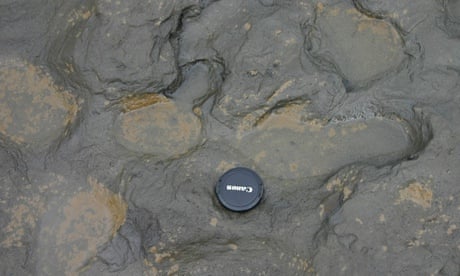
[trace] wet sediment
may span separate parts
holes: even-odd
[[[95,1],[3,1],[0,5],[0,235],[0,274],[13,275],[208,275],[404,274],[459,274],[460,270],[459,217],[459,130],[460,14],[458,1],[333,1],[215,1],[181,0]],[[214,183],[223,172],[238,165],[255,169],[265,181],[266,192],[259,207],[246,213],[233,213],[220,206],[214,195]]]

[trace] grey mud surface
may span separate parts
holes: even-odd
[[[355,0],[351,1],[223,0],[112,0],[58,1],[0,0],[0,275],[460,275],[460,0]],[[255,169],[264,180],[266,190],[260,205],[247,213],[233,213],[223,208],[214,197],[214,184],[222,173],[238,165]]]

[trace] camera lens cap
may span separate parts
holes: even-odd
[[[219,179],[216,185],[216,194],[221,204],[229,210],[239,212],[247,211],[255,207],[261,200],[263,193],[263,184],[262,180],[256,172],[248,168],[238,167],[225,172]]]

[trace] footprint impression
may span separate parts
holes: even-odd
[[[315,25],[322,39],[319,48],[304,49],[304,38],[296,21],[285,20],[289,17],[288,12],[280,10],[271,16],[253,24],[247,31],[248,38],[235,58],[234,73],[225,81],[212,114],[219,120],[238,130],[233,144],[248,156],[252,156],[256,164],[265,174],[282,178],[298,178],[329,175],[344,166],[360,162],[378,166],[399,160],[418,150],[414,145],[419,134],[417,129],[412,126],[411,118],[405,118],[397,114],[385,114],[385,107],[377,105],[370,92],[345,93],[342,83],[336,75],[320,72],[311,73],[305,72],[306,63],[300,61],[304,50],[310,55],[312,61],[318,63],[321,70],[323,63],[332,64],[337,74],[353,87],[367,83],[400,66],[404,60],[403,43],[395,29],[386,22],[368,18],[353,8],[341,5],[329,8],[318,6]],[[307,46],[315,38],[307,35]],[[233,117],[234,122],[229,122],[226,117]],[[263,49],[264,45],[270,45],[270,50]],[[309,71],[316,71],[311,67]]]
[[[125,150],[163,162],[189,162],[212,145],[222,145],[231,152],[232,160],[216,159],[213,164],[236,164],[254,167],[267,181],[267,189],[272,199],[283,193],[273,179],[302,183],[311,178],[319,177],[324,181],[344,167],[360,163],[372,166],[381,166],[398,163],[421,150],[429,138],[426,131],[428,124],[420,113],[405,103],[382,103],[371,85],[384,78],[389,77],[407,64],[403,40],[395,28],[387,21],[366,17],[349,4],[325,5],[319,4],[315,6],[301,2],[288,7],[243,1],[218,1],[204,9],[199,16],[184,19],[179,37],[177,60],[171,43],[160,39],[162,33],[171,31],[174,24],[160,24],[169,19],[157,16],[155,27],[140,24],[137,17],[127,25],[121,15],[105,25],[90,16],[88,28],[77,43],[88,43],[76,48],[82,51],[88,47],[111,49],[121,40],[114,34],[125,34],[125,41],[136,38],[136,31],[149,33],[154,38],[138,41],[134,56],[122,55],[129,51],[129,45],[121,45],[119,57],[111,59],[108,68],[96,59],[82,54],[74,59],[95,94],[120,89],[138,91],[153,89],[160,93],[140,93],[119,97],[115,102],[120,109],[113,127],[113,139]],[[47,143],[64,135],[77,110],[74,98],[65,93],[58,93],[48,77],[32,66],[22,64],[2,66],[0,81],[5,82],[15,93],[0,93],[0,99],[14,105],[30,100],[32,108],[40,108],[39,112],[16,114],[15,109],[1,108],[0,134],[18,144]],[[65,237],[48,249],[53,257],[72,244],[63,270],[74,272],[84,267],[96,253],[97,247],[112,237],[124,219],[127,205],[92,178],[92,190],[78,193],[61,212],[61,223],[54,229],[44,229],[45,247],[56,233]],[[239,237],[240,244],[231,243],[228,250],[206,260],[182,260],[191,272],[206,266],[213,270],[213,260],[230,257],[235,250],[250,251],[256,256],[265,254],[267,250],[283,255],[274,244],[257,243],[252,236],[239,236],[240,226],[230,215],[225,215],[223,210],[187,200],[187,195],[182,195],[184,200],[171,201],[164,208],[170,210],[180,209],[196,215],[182,217],[181,223],[205,232],[196,222],[197,213],[203,221],[214,215],[229,223],[224,237]],[[257,237],[285,242],[299,248],[313,240],[317,229],[302,234],[302,238],[283,234],[294,226],[308,228],[311,220],[300,215],[313,206],[300,202],[293,207],[285,207],[299,214],[291,214],[278,232],[262,227],[256,230]],[[286,213],[274,211],[276,205],[267,201],[260,206],[260,214],[251,221],[272,225]],[[298,249],[304,257],[296,258],[295,266],[276,255],[276,259],[295,271],[308,271],[308,253]],[[17,77],[40,84],[40,93],[31,96],[28,82],[16,88]],[[99,233],[89,240],[82,235],[92,223],[97,223]],[[213,188],[205,176],[196,188],[211,194]],[[78,250],[76,242],[82,240],[94,243],[87,250]],[[231,257],[229,263],[250,267],[254,265]],[[104,18],[105,6],[101,1],[98,7],[99,16]],[[141,75],[136,76],[140,59],[145,61]],[[275,259],[264,255],[266,262],[259,265],[273,265]],[[36,132],[35,124],[46,125],[47,131]],[[83,231],[72,233],[70,224],[78,225]],[[107,202],[116,203],[117,213],[109,208]],[[17,116],[22,125],[13,125],[10,121]],[[162,78],[155,75],[158,70],[170,77]],[[47,212],[45,219],[53,219],[53,210]],[[215,218],[209,227],[216,227],[220,222]],[[174,4],[167,4],[164,9],[175,10]],[[89,217],[73,214],[79,209]],[[101,219],[111,222],[99,225],[96,220]],[[184,241],[184,247],[188,249],[195,246]],[[123,219],[118,220],[114,214],[123,213]],[[315,217],[316,226],[320,227],[321,219]],[[249,214],[240,219],[248,223]],[[93,213],[103,205],[102,212]],[[52,271],[62,270],[51,266]],[[276,213],[279,218],[271,218]]]
[[[153,156],[159,160],[185,160],[186,164],[193,160],[201,165],[191,165],[191,171],[204,171],[209,161],[215,165],[236,164],[252,166],[266,179],[283,179],[293,181],[315,177],[325,179],[347,166],[359,163],[375,166],[393,164],[411,156],[422,148],[427,140],[426,131],[427,125],[421,113],[414,111],[411,106],[403,103],[382,103],[372,89],[372,84],[391,75],[407,65],[403,39],[390,23],[365,16],[350,5],[299,5],[295,10],[272,7],[262,8],[258,5],[235,1],[216,2],[203,11],[201,15],[186,22],[181,33],[178,63],[181,68],[187,68],[184,82],[175,90],[167,93],[168,97],[152,94],[125,97],[121,101],[122,111],[116,121],[114,133],[117,141],[130,151]],[[172,225],[187,225],[191,229],[196,227],[196,218],[190,219],[187,214],[203,213],[204,220],[213,214],[207,206],[201,206],[193,195],[180,194],[178,201],[169,203],[164,208],[178,211],[188,209]],[[233,158],[218,160],[200,155],[200,151],[206,151],[208,146],[223,144]],[[202,266],[213,267],[213,261],[202,263],[198,260],[186,263],[190,273]],[[270,203],[266,203],[266,210],[262,206],[259,222],[271,215]],[[240,250],[249,250],[252,238],[241,238]],[[226,224],[230,232],[239,233],[244,224]],[[308,228],[321,222],[306,218],[299,224]],[[315,234],[314,230],[304,233],[303,240],[309,243]],[[202,186],[192,188],[210,192],[204,176]],[[257,235],[270,237],[268,228],[258,230]],[[228,74],[220,74],[214,69],[220,66],[227,68]],[[281,234],[273,238],[290,244],[289,238],[281,238]],[[299,203],[295,210],[302,212],[308,207]],[[183,246],[189,250],[194,247],[188,244],[184,236]],[[221,258],[229,258],[233,249],[229,249]],[[272,249],[275,254],[284,254],[282,249]],[[281,189],[272,188],[272,193],[278,193]],[[267,181],[269,190],[274,181]],[[176,244],[175,248],[180,252],[182,247]],[[240,266],[241,260],[232,260]],[[175,233],[173,226],[169,231]]]
[[[250,166],[258,170],[265,179],[280,179],[304,183],[315,177],[325,180],[343,168],[355,164],[363,164],[377,167],[397,163],[412,156],[424,147],[429,138],[429,125],[422,113],[403,102],[381,102],[377,91],[372,90],[373,84],[396,73],[408,64],[404,41],[396,29],[388,22],[368,17],[349,4],[325,5],[300,4],[294,8],[265,7],[240,1],[216,2],[204,10],[200,16],[186,21],[181,32],[178,65],[188,69],[185,80],[177,90],[168,93],[168,98],[157,95],[132,96],[122,99],[124,110],[117,119],[115,134],[117,141],[127,149],[157,157],[161,160],[183,160],[187,164],[194,160],[197,165],[191,165],[188,170],[203,172],[212,164],[230,168],[232,164]],[[188,210],[172,225],[187,225],[188,229],[196,228],[196,218],[188,218],[187,214],[202,214],[204,218],[216,213],[201,205],[193,195],[181,194],[177,200],[163,207],[168,210]],[[285,226],[275,231],[268,226],[265,230],[261,226],[254,235],[269,237],[272,241],[278,239],[300,250],[307,260],[308,253],[292,240],[303,240],[309,244],[317,231],[307,231],[298,237],[286,238],[280,234],[290,226]],[[213,270],[213,260],[220,264],[219,258],[224,258],[232,265],[254,267],[258,264],[243,263],[231,257],[236,245],[226,252],[203,263],[199,260],[185,260],[190,273],[205,267]],[[216,160],[199,153],[220,144],[233,153],[232,158]],[[287,224],[297,221],[297,227],[320,227],[320,221],[291,214]],[[267,202],[256,219],[261,223],[278,212],[273,210],[275,203]],[[229,219],[233,222],[225,225],[236,236],[250,220],[245,216],[240,224],[224,216],[223,220]],[[240,237],[240,251],[258,247],[253,244],[254,237]],[[212,193],[212,189],[204,176],[199,185],[189,189]],[[182,241],[185,249],[201,251],[193,243],[203,247],[206,243]],[[269,180],[267,189],[274,193],[269,196],[276,199],[282,189],[270,187],[278,182]],[[261,249],[285,256],[275,245],[266,245]],[[300,214],[310,207],[300,203],[291,209]],[[230,73],[218,74],[213,68],[222,66]],[[308,270],[308,265],[296,265],[287,269]],[[207,80],[221,79],[218,89]],[[286,211],[279,211],[279,216],[284,216]],[[216,219],[210,222],[215,227],[217,223]],[[187,177],[178,170],[177,175]],[[260,268],[268,264],[261,261]],[[176,245],[178,252],[182,246]]]
[[[242,41],[237,52],[220,42],[223,31],[234,18],[222,18],[222,25],[213,26],[210,30],[202,25],[214,18],[213,7],[217,10],[226,4],[220,4],[210,6],[199,19],[186,25],[183,33],[182,44],[187,46],[206,41],[222,55],[231,72],[225,79],[220,90],[213,97],[214,101],[210,114],[201,111],[186,90],[192,91],[199,97],[211,94],[209,85],[191,87],[194,83],[206,81],[206,73],[211,74],[210,69],[204,64],[192,67],[192,73],[170,98],[154,94],[127,97],[122,100],[123,112],[115,123],[115,135],[118,142],[129,150],[153,155],[161,159],[177,157],[200,144],[203,139],[224,139],[235,148],[254,161],[256,166],[266,175],[290,179],[329,175],[344,166],[360,162],[380,166],[403,159],[417,151],[423,139],[421,115],[411,111],[409,106],[398,109],[378,102],[371,89],[346,94],[343,83],[352,88],[364,87],[404,65],[405,58],[403,41],[395,28],[385,21],[366,17],[351,6],[343,4],[327,7],[319,4],[312,15],[315,33],[308,27],[301,29],[298,22],[303,16],[281,9],[255,22],[250,19],[250,7],[230,5],[226,8],[240,14],[238,20],[248,19],[247,23],[231,32],[235,41]],[[179,53],[179,62],[183,64],[193,63],[202,58],[217,59],[209,53],[195,52],[188,48]],[[216,127],[208,127],[202,123],[215,119],[233,132],[223,131]],[[305,52],[311,60],[302,60]]]

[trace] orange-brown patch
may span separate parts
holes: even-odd
[[[419,182],[415,181],[411,183],[407,186],[407,187],[399,191],[399,201],[410,201],[424,208],[430,208],[432,203],[433,196],[433,192],[429,188],[424,186]]]

